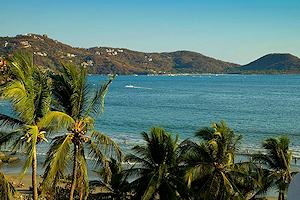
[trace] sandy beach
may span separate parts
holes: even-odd
[[[23,179],[21,181],[20,176],[20,174],[16,173],[7,173],[9,174],[5,174],[5,175],[12,184],[18,189],[23,189],[21,190],[29,189],[31,186],[31,174],[28,174],[24,175]],[[38,182],[41,182],[42,179],[39,175],[37,178]]]
[[[21,192],[22,194],[27,193],[26,194],[30,193],[31,181],[31,174],[25,174],[22,180],[20,180],[20,174],[16,173],[9,173],[5,175],[12,184],[16,187],[17,191]],[[278,198],[276,197],[267,197],[268,200],[275,200]],[[41,176],[38,176],[38,182],[40,183],[42,180]],[[19,193],[16,198],[20,198],[21,200],[20,196],[21,194]]]

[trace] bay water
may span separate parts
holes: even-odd
[[[141,142],[140,132],[149,130],[153,126],[160,126],[174,134],[178,134],[182,140],[188,138],[193,139],[195,131],[206,126],[210,126],[212,122],[223,120],[238,133],[242,135],[241,146],[241,151],[259,150],[264,139],[284,134],[288,135],[291,141],[291,147],[298,156],[300,151],[300,75],[198,75],[196,76],[118,76],[111,86],[107,95],[105,106],[105,111],[96,121],[96,128],[108,134],[115,139],[127,149]],[[105,76],[90,76],[89,81],[92,86],[96,86]]]
[[[120,144],[126,154],[134,146],[143,143],[140,133],[148,130],[154,126],[161,126],[174,135],[178,134],[181,140],[189,138],[194,139],[194,132],[203,127],[210,126],[212,122],[223,120],[233,129],[242,136],[239,152],[260,151],[262,141],[269,137],[274,137],[284,134],[289,136],[291,143],[291,148],[295,156],[300,157],[300,75],[219,75],[209,74],[207,75],[173,76],[117,76],[111,85],[105,100],[105,112],[96,118],[96,130],[107,134]],[[108,77],[99,75],[89,75],[88,80],[89,88],[96,89]],[[13,114],[8,102],[0,101],[0,113]],[[39,145],[39,153],[45,154],[50,144]]]

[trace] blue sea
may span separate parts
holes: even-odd
[[[117,140],[127,148],[140,143],[141,141],[140,132],[147,131],[153,126],[160,126],[174,134],[178,134],[182,140],[188,138],[193,138],[195,131],[202,127],[210,126],[212,122],[217,122],[221,120],[225,120],[229,127],[233,128],[236,132],[242,135],[241,150],[257,150],[261,148],[262,141],[267,138],[284,134],[288,135],[291,141],[291,146],[297,155],[300,150],[300,75],[198,75],[196,76],[118,76],[111,86],[106,99],[105,110],[104,114],[96,119],[97,129],[107,133]],[[96,85],[106,77],[100,76],[89,76],[90,85]]]
[[[105,100],[105,112],[96,119],[96,129],[109,135],[118,142],[127,153],[135,145],[142,143],[140,132],[147,131],[154,126],[160,126],[175,135],[179,134],[181,140],[188,138],[193,139],[195,131],[202,127],[209,126],[214,122],[225,120],[227,124],[243,137],[240,146],[240,151],[251,151],[261,149],[261,143],[265,138],[287,134],[291,141],[291,147],[296,155],[300,156],[300,75],[195,75],[191,76],[117,76],[110,88]],[[89,86],[95,88],[108,77],[91,74],[88,78]],[[5,102],[0,102],[0,112],[10,113],[10,109]],[[42,145],[40,148],[46,151],[48,145]]]

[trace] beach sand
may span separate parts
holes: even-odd
[[[14,173],[9,173],[5,175],[13,184],[16,188],[18,190],[24,191],[29,190],[29,189],[31,186],[31,174],[27,174],[22,178],[24,179],[20,180],[20,174]],[[267,197],[268,200],[277,200],[277,197]],[[38,182],[39,184],[42,180],[42,179],[39,175],[38,177]]]
[[[20,174],[16,173],[6,173],[5,175],[9,181],[13,184],[16,189],[28,190],[31,186],[32,182],[31,177],[32,179],[31,174],[25,174],[22,180],[20,178]],[[39,183],[43,180],[42,179],[39,175],[37,178],[38,183]]]
[[[23,193],[30,193],[31,181],[31,174],[30,172],[24,175],[23,179],[21,181],[20,177],[20,173],[12,172],[7,172],[6,171],[5,176],[14,186],[17,190],[17,191],[21,191]],[[42,177],[38,175],[37,178],[38,184],[41,183],[42,179]],[[270,196],[266,198],[269,200],[275,200],[278,198],[276,197],[272,197]],[[14,198],[19,199],[21,199],[22,198],[16,197]],[[98,189],[96,193],[99,192]],[[101,190],[100,190],[100,191],[104,192]],[[11,170],[14,171],[16,170]]]

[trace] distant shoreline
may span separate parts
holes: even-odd
[[[50,38],[46,34],[42,35],[31,33],[23,35],[17,35],[14,37],[0,37],[0,60],[20,50],[29,52],[34,56],[35,64],[45,69],[55,69],[60,66],[60,62],[71,62],[76,65],[88,68],[89,73],[106,74],[110,73],[127,74],[177,74],[183,73],[194,74],[206,72],[207,73],[259,74],[300,74],[300,58],[289,53],[272,52],[249,62],[248,64],[243,65],[222,60],[201,54],[201,53],[185,50],[179,50],[171,52],[146,52],[131,50],[126,48],[110,47],[103,47],[79,48],[71,46]]]
[[[257,75],[272,75],[270,76],[277,75],[292,75],[290,76],[296,75],[300,75],[300,71],[299,73],[194,73],[196,74],[190,73],[181,73],[169,74],[171,73],[165,74],[115,74],[118,76],[220,76],[233,75],[231,76],[238,75],[244,75],[248,76]],[[111,74],[88,74],[88,76],[109,76],[113,74]]]

